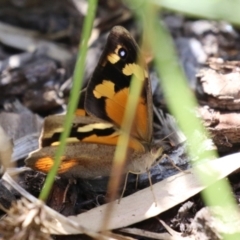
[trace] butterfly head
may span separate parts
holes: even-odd
[[[158,141],[152,144],[151,143],[150,149],[149,151],[151,155],[153,160],[152,165],[153,166],[158,163],[159,163],[159,162],[166,152],[167,151],[169,150],[169,146],[167,142],[168,141],[166,141],[160,140],[162,141]]]

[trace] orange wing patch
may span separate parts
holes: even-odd
[[[115,146],[119,143],[118,142],[119,134],[115,133],[112,134],[107,136],[99,136],[94,134],[88,137],[83,138],[83,142],[88,143],[103,144]],[[129,141],[128,146],[138,152],[143,152],[145,151],[144,147],[137,139],[133,138],[130,137]],[[79,139],[75,138],[67,138],[67,143],[79,143],[80,141]],[[61,143],[58,141],[51,143],[51,146],[57,146]]]
[[[53,167],[54,161],[51,157],[43,157],[41,158],[40,158],[35,161],[28,162],[28,166],[35,170],[39,170],[45,173],[48,173],[51,169]]]
[[[114,88],[114,83],[108,80],[103,80],[102,83],[96,86],[93,92],[94,96],[99,99],[99,98],[104,97],[111,98],[113,97],[115,93]]]
[[[89,136],[89,137],[84,139],[84,142],[94,143],[110,145],[116,146],[118,143],[118,141],[119,135],[117,135],[111,134],[113,135],[105,136],[100,136],[100,137],[96,135]],[[133,138],[130,137],[129,141],[128,146],[138,152],[143,152],[145,151],[144,147],[137,139]]]
[[[117,92],[114,91],[114,83],[108,80],[103,80],[103,82],[95,87],[94,92],[94,96],[97,98],[105,97],[106,107],[106,112],[109,118],[113,120],[118,126],[121,126],[129,94],[129,88],[125,88]],[[147,139],[148,135],[148,114],[147,105],[144,99],[140,97],[137,105],[136,114],[133,127],[131,133],[131,135],[139,139],[143,140]],[[129,72],[134,71],[136,75],[143,77],[146,74],[142,70],[142,68],[140,72],[138,66],[140,65],[132,64],[125,70]]]
[[[76,109],[75,114],[77,116],[87,116],[87,114],[85,110],[83,109]]]
[[[54,163],[54,159],[50,157],[42,157],[44,158],[40,158],[35,161],[33,166],[29,166],[32,168],[36,170],[41,171],[45,173],[48,173],[51,169],[52,168]],[[69,159],[66,161],[64,161],[65,156],[61,158],[63,159],[60,166],[58,170],[58,174],[61,174],[66,172],[70,169],[78,165],[79,165],[79,163],[78,159]]]
[[[77,159],[67,159],[67,161],[65,161],[63,160],[58,170],[58,174],[61,174],[66,172],[70,170],[68,169],[74,168],[74,167],[79,165],[79,160]]]
[[[148,75],[147,71],[137,64],[133,63],[129,63],[131,64],[126,64],[126,66],[122,69],[124,70],[122,70],[124,74],[128,76],[135,75],[138,80],[142,82],[148,77]]]
[[[115,64],[116,63],[120,60],[120,56],[118,54],[119,49],[123,46],[120,45],[116,45],[118,46],[116,47],[114,53],[109,54],[107,57],[108,61],[112,64]]]

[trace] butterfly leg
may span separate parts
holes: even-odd
[[[154,193],[154,191],[152,182],[151,173],[149,169],[147,172],[149,181],[150,187],[153,197],[155,204],[156,208],[157,206],[157,199]]]
[[[119,204],[120,202],[123,197],[124,193],[126,189],[127,182],[129,174],[130,173],[137,175],[136,182],[136,188],[137,186],[139,173],[140,175],[141,173],[129,171],[126,176],[125,179],[123,190],[121,195],[118,201]],[[148,177],[151,191],[153,195],[154,203],[155,201],[155,206],[157,206],[157,202],[156,197],[154,193],[152,181],[151,177],[151,173],[150,170],[147,170]]]
[[[127,182],[129,174],[130,173],[132,173],[136,175],[136,178],[135,189],[137,189],[138,185],[139,176],[138,178],[139,174],[139,173],[129,171],[126,175],[124,183],[124,186],[120,197],[118,201],[119,204],[120,202],[123,197],[124,193],[126,189]]]
[[[153,195],[154,203],[155,201],[155,206],[157,206],[157,202],[156,197],[154,193],[152,181],[151,174],[151,172],[149,168],[147,171],[149,183],[151,191]],[[142,173],[140,173],[134,172],[130,172],[137,175],[136,182],[136,190],[137,188],[138,181],[139,175],[140,174]]]
[[[176,169],[180,172],[185,173],[190,173],[187,171],[185,171],[178,167],[170,157],[166,154],[164,154],[163,157],[166,157],[174,168]]]
[[[124,183],[124,186],[120,197],[118,201],[118,204],[120,204],[120,202],[123,197],[124,193],[126,189],[127,182],[128,178],[130,172],[129,171],[126,175]]]

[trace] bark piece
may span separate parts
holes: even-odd
[[[14,161],[25,157],[32,151],[38,149],[38,140],[40,133],[42,125],[42,119],[35,114],[34,114],[22,105],[17,100],[16,102],[5,104],[5,111],[0,112],[0,124],[6,133],[13,142],[14,145],[12,159]]]
[[[197,89],[197,93],[200,98],[200,102],[204,104],[208,104],[210,107],[219,109],[228,110],[240,110],[240,66],[240,62],[236,61],[230,62],[224,62],[220,60],[218,61],[212,61],[208,64],[210,64],[210,69],[201,69],[197,76],[199,85]]]
[[[203,120],[205,125],[210,133],[214,142],[220,151],[224,151],[229,150],[233,147],[240,146],[240,112],[222,112],[218,111],[206,107],[202,107],[198,109],[200,116]]]

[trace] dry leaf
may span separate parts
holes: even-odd
[[[114,206],[111,221],[108,227],[109,231],[111,229],[122,228],[155,216],[165,211],[186,200],[206,188],[207,187],[201,185],[193,173],[192,169],[187,173],[179,173],[160,182],[153,185],[154,191],[157,198],[157,207],[155,205],[150,187],[122,199],[119,205],[117,201],[113,202]],[[52,234],[76,234],[85,233],[94,234],[101,229],[102,223],[107,205],[106,204],[76,216],[65,217],[54,211],[46,206],[48,212],[56,221],[54,226],[53,223],[50,229]],[[202,169],[214,169],[218,174],[216,181],[225,177],[240,167],[240,160],[239,162],[240,153],[238,153],[200,164]],[[39,201],[23,189],[21,190],[20,186],[12,181],[6,173],[3,178],[28,199],[31,201]]]

